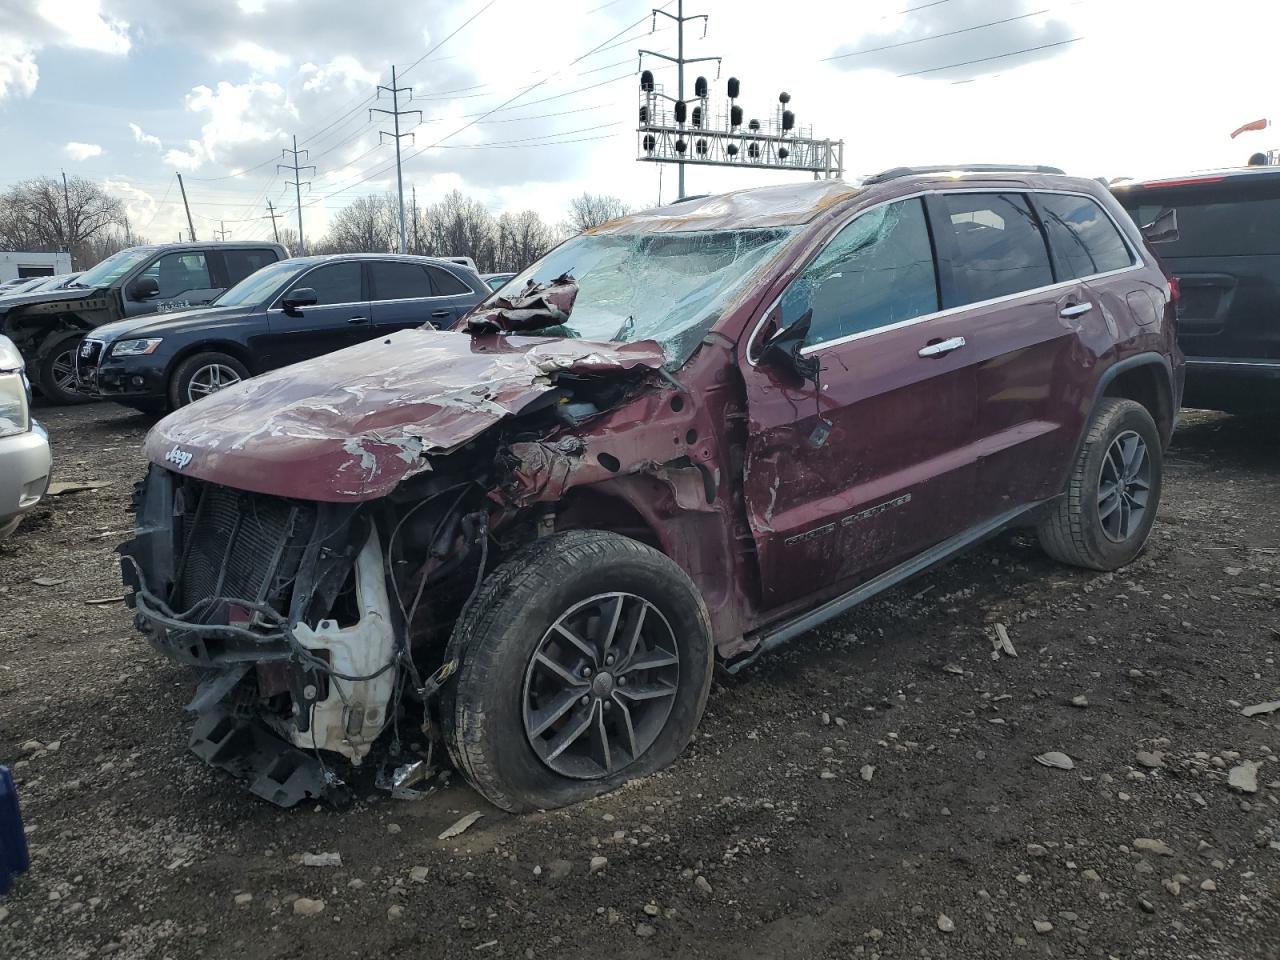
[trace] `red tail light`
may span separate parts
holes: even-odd
[[[1171,275],[1167,277],[1169,283],[1170,293],[1170,300],[1173,305],[1177,306],[1180,299],[1180,285],[1178,277]]]

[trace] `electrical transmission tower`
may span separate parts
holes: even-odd
[[[301,171],[308,170],[314,174],[317,168],[313,165],[303,165],[298,161],[308,158],[309,150],[298,151],[296,135],[293,135],[293,150],[286,148],[281,153],[285,155],[292,155],[293,159],[292,163],[277,163],[277,174],[281,171],[293,171],[294,179],[285,183],[294,186],[297,205],[298,233],[298,239],[299,249],[296,255],[303,255],[305,251],[305,245],[303,235],[303,222],[300,195],[300,190],[303,183],[300,178]],[[304,183],[310,188],[310,180]]]
[[[405,210],[401,164],[401,149],[400,142],[403,137],[413,137],[412,132],[400,132],[400,119],[401,115],[417,114],[421,122],[422,110],[400,110],[399,105],[399,94],[406,91],[412,100],[412,87],[398,87],[396,77],[396,68],[392,66],[392,82],[390,86],[379,85],[377,89],[379,98],[384,91],[392,96],[393,106],[391,110],[380,108],[370,108],[370,120],[375,112],[393,117],[394,132],[379,130],[380,138],[387,135],[395,141],[398,205],[399,209],[399,253],[406,254],[406,233]]]
[[[721,58],[717,56],[690,58],[684,58],[684,35],[683,30],[685,22],[702,18],[704,22],[704,38],[709,20],[708,15],[700,14],[687,16],[683,15],[683,0],[678,0],[676,15],[661,9],[652,9],[653,23],[656,27],[656,15],[663,15],[676,22],[678,34],[678,48],[676,57],[643,49],[639,51],[643,64],[643,56],[647,54],[676,64],[678,73],[676,102],[680,104],[684,103],[684,65],[715,60],[719,69]],[[685,166],[683,161],[678,161],[678,198],[682,199],[686,196],[685,187]]]

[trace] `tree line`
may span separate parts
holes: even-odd
[[[408,253],[431,256],[469,256],[481,272],[517,272],[567,237],[630,211],[618,197],[584,193],[570,201],[566,219],[552,225],[533,211],[505,212],[495,217],[482,203],[454,189],[436,202],[405,209],[406,247]],[[25,180],[0,194],[0,249],[18,251],[70,251],[76,269],[84,269],[124,247],[150,242],[132,232],[123,201],[92,181],[74,176],[64,179],[46,176]],[[362,252],[395,252],[399,250],[399,205],[395,192],[361,196],[333,215],[323,236],[301,249],[294,231],[282,228],[278,237],[293,255]]]

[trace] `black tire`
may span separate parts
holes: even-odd
[[[1101,571],[1113,571],[1132,561],[1144,548],[1159,506],[1162,484],[1162,449],[1159,430],[1147,409],[1135,401],[1117,398],[1102,398],[1089,421],[1085,440],[1068,481],[1067,490],[1050,515],[1041,522],[1037,530],[1041,545],[1049,556],[1064,563]],[[1126,441],[1135,436],[1144,444],[1148,464],[1145,478],[1120,487],[1130,489],[1129,499],[1146,493],[1139,516],[1132,516],[1133,509],[1122,506],[1126,495],[1118,492],[1115,499],[1102,496],[1115,486],[1103,480],[1104,467],[1110,472],[1118,461],[1105,462],[1119,439]],[[1129,509],[1132,520],[1123,530],[1115,529],[1117,510]],[[1145,491],[1139,490],[1139,483],[1145,483]]]
[[[247,380],[251,375],[248,369],[239,359],[221,352],[210,351],[194,354],[184,359],[173,372],[170,378],[168,392],[169,408],[175,410],[192,402],[191,393],[193,379],[214,367],[222,367],[234,372],[239,381]]]
[[[690,741],[707,701],[714,659],[709,618],[699,592],[682,570],[669,558],[646,545],[614,533],[584,530],[547,536],[523,549],[489,575],[472,605],[456,625],[447,648],[446,660],[458,660],[457,674],[446,684],[441,703],[444,737],[454,764],[478,791],[498,807],[515,813],[560,807],[611,791],[629,780],[650,774],[670,764]],[[543,650],[559,617],[619,591],[662,615],[651,622],[673,639],[679,662],[668,714],[652,726],[652,743],[609,773],[584,778],[558,772],[536,752],[526,722],[527,679],[534,673],[533,656]],[[564,715],[567,727],[582,713],[619,725],[634,712],[619,710],[607,715],[602,701],[599,708],[574,706]],[[607,685],[615,701],[625,690]],[[595,680],[605,680],[603,668]]]
[[[94,398],[80,393],[74,389],[75,355],[84,337],[83,332],[68,332],[63,336],[45,345],[37,360],[36,378],[41,394],[50,404],[71,405],[89,402]],[[72,379],[68,380],[68,372]]]

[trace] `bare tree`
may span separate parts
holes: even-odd
[[[128,247],[146,245],[150,243],[148,239],[129,232],[114,229],[95,236],[79,245],[76,264],[79,269],[86,269],[117,252]]]
[[[422,210],[424,221],[419,241],[427,254],[438,256],[470,256],[482,272],[493,270],[496,251],[496,225],[493,217],[480,202],[465,197],[455,189],[437,203]]]
[[[630,212],[630,207],[615,196],[585,192],[570,201],[569,216],[569,224],[575,232],[581,232],[618,217],[623,216]]]
[[[74,176],[67,179],[65,187],[61,178],[44,176],[20,182],[0,196],[0,245],[8,249],[47,250],[69,250],[76,264],[81,265],[94,254],[86,245],[112,228],[126,225],[122,200],[109,194],[93,181]]]
[[[394,194],[387,193],[360,197],[348,204],[331,219],[327,233],[312,249],[317,253],[371,252],[391,252],[398,249],[398,222],[397,203]]]
[[[516,214],[505,212],[498,218],[496,227],[494,270],[504,272],[519,272],[546,253],[556,243],[552,231],[533,210]]]

